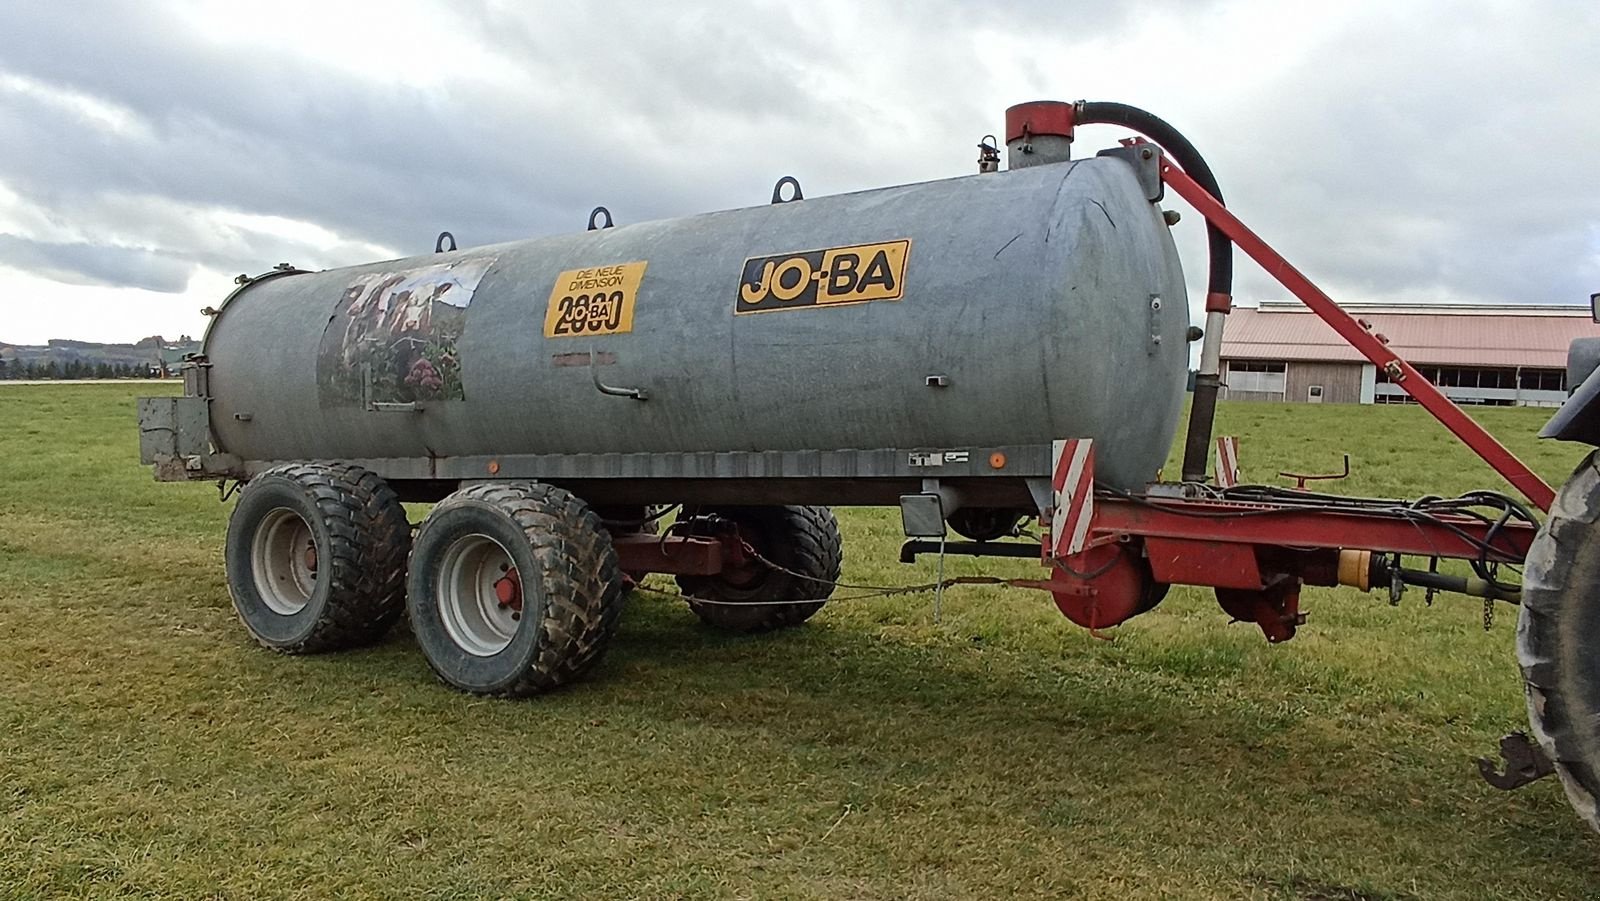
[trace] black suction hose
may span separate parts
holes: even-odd
[[[1084,101],[1075,115],[1075,124],[1110,124],[1130,129],[1143,135],[1159,146],[1198,184],[1220,202],[1224,200],[1213,173],[1195,147],[1169,123],[1144,110],[1121,103]],[[1183,481],[1204,481],[1220,380],[1217,374],[1200,374],[1196,380],[1182,463]],[[1232,243],[1216,225],[1208,222],[1209,271],[1207,307],[1213,297],[1232,298]]]

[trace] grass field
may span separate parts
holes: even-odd
[[[636,593],[613,651],[585,684],[530,702],[479,701],[439,686],[403,630],[370,651],[287,659],[257,648],[231,616],[220,556],[227,512],[211,485],[158,485],[138,466],[132,398],[149,386],[0,386],[0,897],[597,897],[922,898],[987,897],[1377,899],[1600,898],[1599,844],[1573,816],[1553,779],[1507,795],[1480,783],[1470,760],[1525,720],[1512,652],[1514,616],[1505,610],[1485,634],[1477,601],[1446,597],[1427,610],[1415,593],[1399,608],[1348,590],[1308,589],[1309,624],[1292,643],[1269,647],[1253,626],[1229,625],[1205,592],[1175,589],[1164,605],[1098,641],[1071,625],[1035,591],[965,589],[946,594],[942,624],[933,624],[930,595],[831,605],[802,630],[733,639],[703,629],[679,603]],[[1346,449],[1355,473],[1338,490],[1368,494],[1448,493],[1503,484],[1416,408],[1223,404],[1218,431],[1242,435],[1245,478],[1270,482],[1275,469],[1335,470]],[[894,511],[843,511],[849,581],[927,582],[934,563],[900,567]],[[1562,480],[1583,449],[1532,438],[1547,411],[1484,410],[1481,420],[1552,482]],[[957,562],[953,571],[1038,575],[1036,565]]]

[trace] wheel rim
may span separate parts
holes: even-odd
[[[523,612],[523,593],[520,575],[508,551],[497,541],[485,535],[468,535],[453,541],[442,557],[436,589],[442,624],[453,641],[467,653],[481,657],[492,656],[507,648],[517,632]]]
[[[726,568],[716,577],[721,583],[727,600],[756,602],[774,572],[764,564],[752,559],[746,559],[740,566]],[[754,522],[736,520],[740,529],[740,537],[758,554],[766,558],[773,553],[773,542],[766,531]]]
[[[318,557],[314,535],[308,523],[297,513],[285,507],[269,512],[255,533],[251,548],[252,570],[257,592],[270,610],[281,615],[296,615],[307,606],[316,587]]]

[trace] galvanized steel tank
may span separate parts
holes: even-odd
[[[215,319],[205,339],[217,450],[251,460],[399,458],[484,455],[902,448],[1040,443],[1066,437],[1096,438],[1098,479],[1129,488],[1153,477],[1168,453],[1184,395],[1188,317],[1183,277],[1167,227],[1129,161],[1106,157],[577,233],[261,281],[240,291]],[[644,400],[602,392],[598,385],[641,392]]]

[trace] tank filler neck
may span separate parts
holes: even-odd
[[[1012,106],[1006,110],[1005,139],[1008,153],[1007,164],[1010,170],[1070,160],[1074,130],[1083,102],[1033,101]]]

